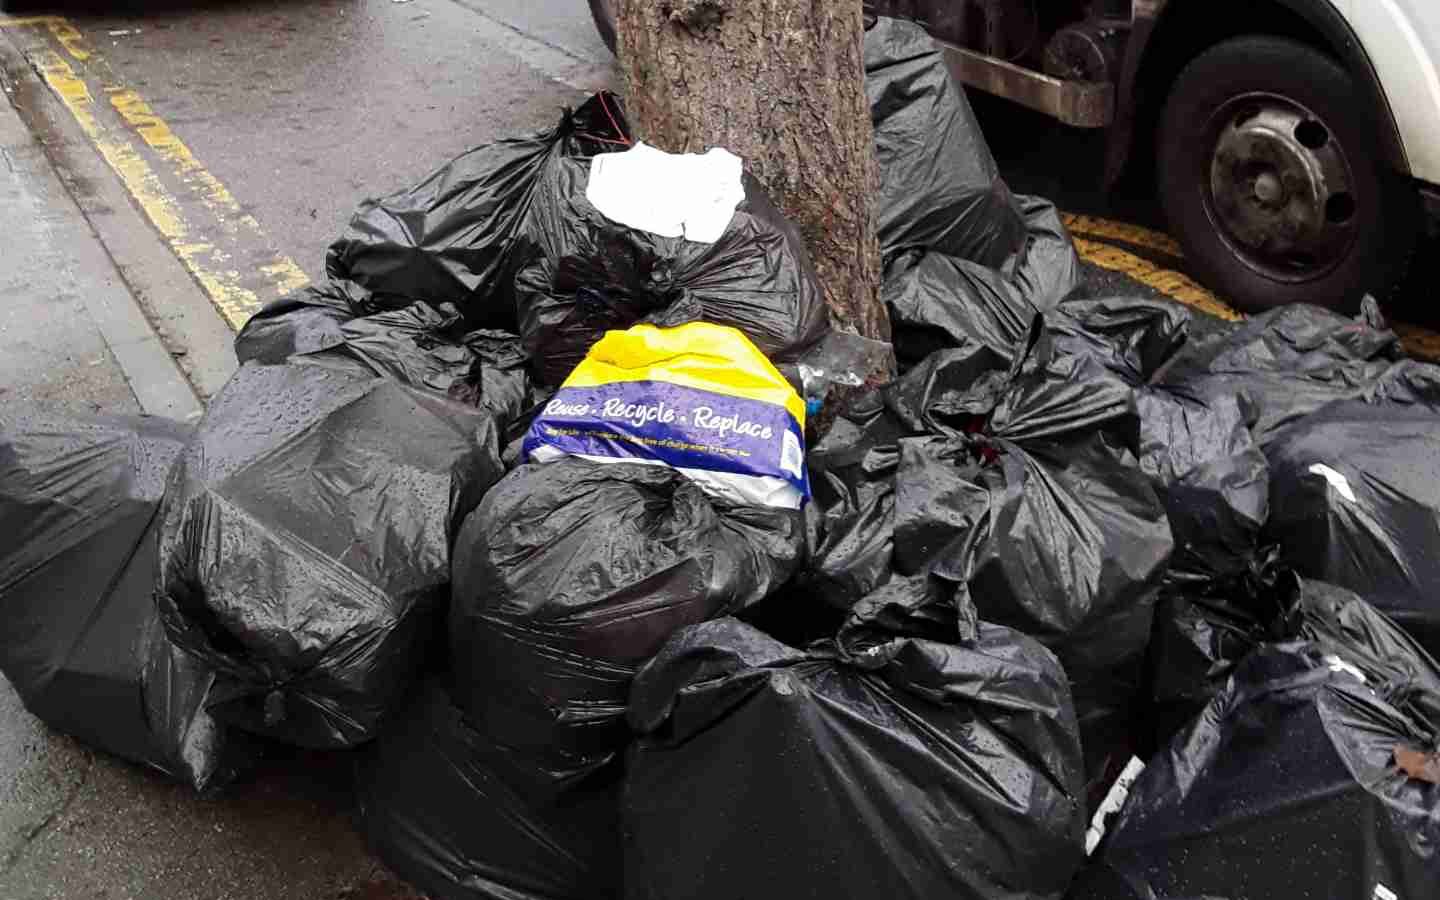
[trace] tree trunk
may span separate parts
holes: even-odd
[[[864,86],[862,0],[616,0],[620,58],[625,77],[629,117],[642,139],[668,152],[701,152],[720,145],[740,156],[807,241],[835,323],[866,337],[889,340],[889,321],[879,295],[881,268],[873,208],[878,179],[872,124]]]

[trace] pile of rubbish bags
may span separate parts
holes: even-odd
[[[31,711],[58,730],[206,791],[241,776],[277,745],[355,752],[359,827],[380,859],[436,900],[657,900],[785,896],[1061,900],[1433,896],[1440,862],[1440,369],[1406,359],[1371,304],[1358,320],[1303,306],[1199,330],[1183,308],[1140,298],[1079,298],[1080,263],[1054,205],[1008,191],[960,89],[919,27],[881,18],[866,35],[865,63],[882,173],[879,220],[897,377],[877,389],[830,396],[816,384],[855,376],[827,315],[804,242],[733,156],[673,157],[633,143],[618,99],[600,93],[544,134],[471,150],[408,191],[364,204],[326,258],[330,280],[265,308],[236,339],[241,367],[194,428],[150,419],[77,421],[41,414],[0,422],[0,529],[19,538],[0,547],[0,667]],[[624,204],[636,165],[675,188],[649,210]]]

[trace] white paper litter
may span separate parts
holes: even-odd
[[[704,154],[670,154],[640,142],[624,152],[601,154],[593,157],[586,199],[610,220],[622,225],[666,237],[681,237],[700,243],[714,243],[723,235],[744,195],[742,180],[743,165],[741,159],[723,148],[714,148]]]

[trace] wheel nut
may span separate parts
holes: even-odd
[[[1254,186],[1254,194],[1256,198],[1266,205],[1272,205],[1281,199],[1283,192],[1283,185],[1280,179],[1272,172],[1264,172],[1256,180]]]

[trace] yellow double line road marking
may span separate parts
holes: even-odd
[[[1184,260],[1183,251],[1177,242],[1167,235],[1139,226],[1088,215],[1064,214],[1062,218],[1070,232],[1082,259],[1101,268],[1122,274],[1170,298],[1225,320],[1237,320],[1243,317],[1212,292],[1182,272],[1168,268],[1110,242],[1117,241],[1125,245],[1152,251],[1179,262]]]
[[[1245,318],[1213,293],[1182,272],[1169,269],[1107,241],[1118,241],[1130,246],[1151,250],[1179,261],[1184,260],[1183,249],[1169,236],[1142,227],[1091,216],[1064,214],[1064,219],[1082,259],[1101,268],[1117,272],[1145,285],[1172,299],[1225,320],[1236,321]],[[1391,323],[1406,352],[1417,358],[1440,361],[1440,332],[1404,323]]]
[[[1213,293],[1183,273],[1168,269],[1118,247],[1092,240],[1075,233],[1072,238],[1082,259],[1101,268],[1120,273],[1157,291],[1172,299],[1219,318],[1231,321],[1239,320],[1244,317],[1222,301]]]
[[[61,16],[0,18],[0,28],[29,30],[31,39],[23,49],[28,59],[119,179],[140,209],[204,291],[226,322],[237,331],[263,304],[307,285],[309,280],[293,260],[273,248],[260,223],[242,208],[227,188],[196,157],[136,91],[120,84],[104,59],[88,43],[81,32]],[[240,268],[233,262],[237,256],[251,260],[259,250],[259,261]]]
[[[1124,244],[1153,251],[1177,260],[1183,260],[1184,254],[1179,244],[1168,235],[1140,226],[1094,216],[1067,213],[1062,217],[1067,227],[1072,232],[1103,241],[1118,241]]]

